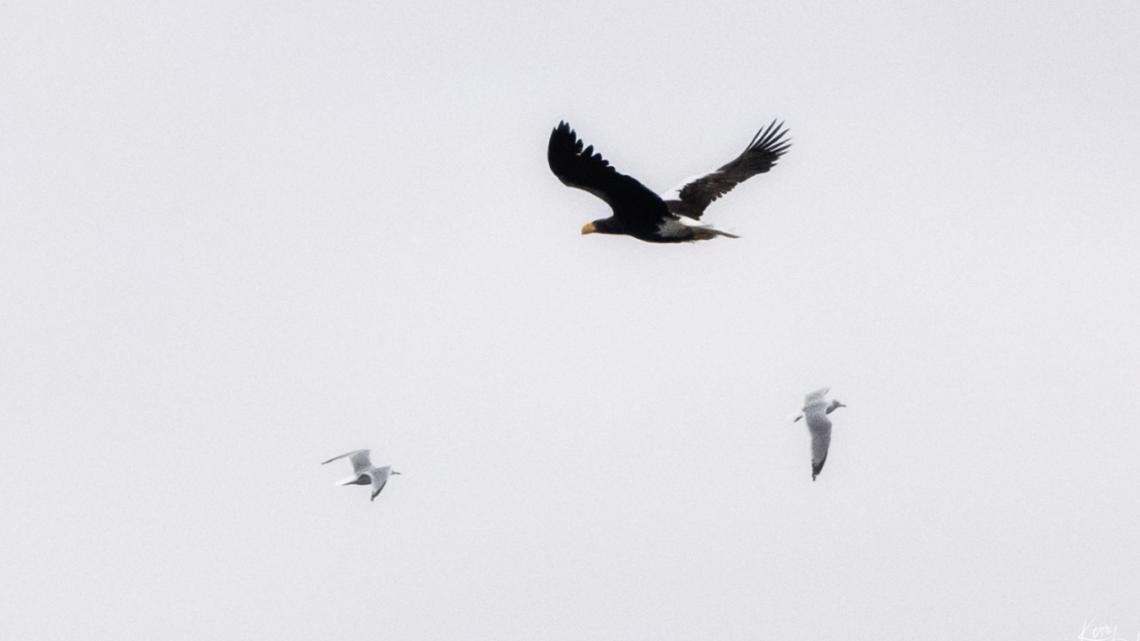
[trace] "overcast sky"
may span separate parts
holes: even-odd
[[[1138,388],[1140,384],[1140,46],[1140,6],[1133,2],[880,3],[321,2],[9,2],[0,7],[0,274],[0,634],[17,640],[392,639],[406,641],[970,638],[1074,639],[1087,621],[1115,623],[1125,639],[1140,633]],[[795,142],[780,164],[709,207],[706,220],[742,238],[672,246],[578,232],[584,222],[609,214],[604,202],[559,184],[545,163],[548,132],[565,118],[618,168],[659,191],[729,160],[773,117],[785,119]],[[789,422],[810,390],[827,385],[848,407],[837,412],[828,466],[812,484],[807,430]],[[319,461],[362,446],[401,472],[372,504],[364,487],[332,487],[350,468]]]

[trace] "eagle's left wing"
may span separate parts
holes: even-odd
[[[690,178],[663,197],[671,213],[697,219],[703,214],[708,205],[733,189],[736,185],[757,174],[769,171],[790,147],[790,140],[785,140],[787,129],[773,121],[769,126],[760,130],[741,154],[737,158],[713,172],[702,176]]]

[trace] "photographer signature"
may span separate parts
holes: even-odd
[[[1086,621],[1083,625],[1080,633],[1076,640],[1081,641],[1132,641],[1124,637],[1118,635],[1118,626],[1114,624],[1098,624],[1093,621]],[[1138,633],[1135,641],[1140,641],[1140,633]]]

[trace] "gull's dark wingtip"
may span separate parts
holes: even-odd
[[[816,478],[821,472],[823,468],[826,461],[826,457],[817,464],[813,462],[812,465],[812,477],[813,483],[816,479]]]

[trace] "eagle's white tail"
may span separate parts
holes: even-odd
[[[737,235],[714,228],[710,226],[700,226],[698,227],[692,227],[693,233],[693,240],[705,240],[714,238],[718,236],[722,236],[730,238],[740,238]]]

